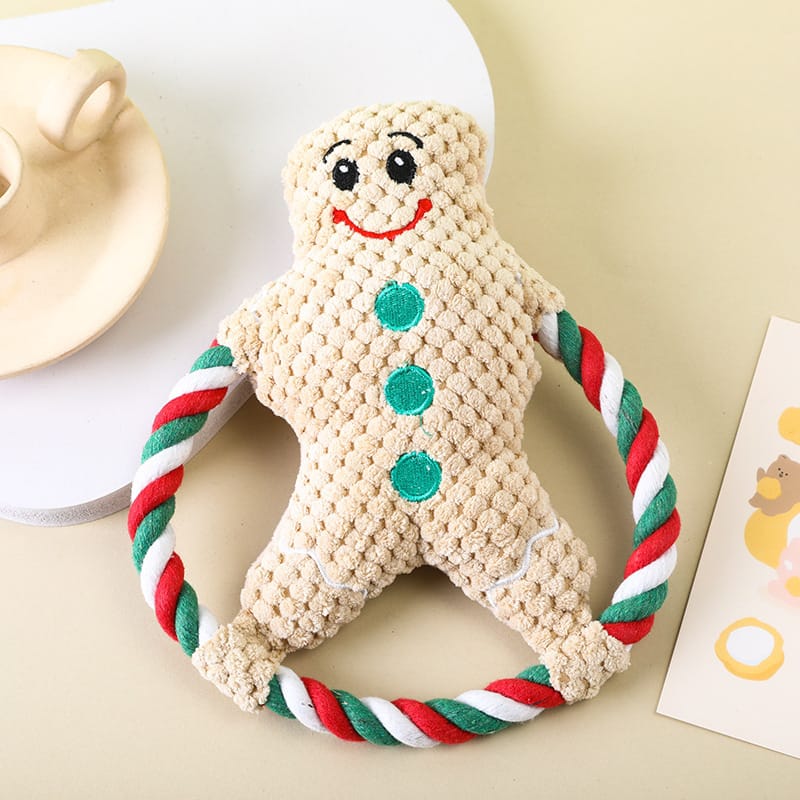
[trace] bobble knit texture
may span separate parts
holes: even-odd
[[[334,634],[397,576],[425,563],[440,568],[460,588],[524,637],[549,668],[553,685],[569,703],[593,696],[609,676],[628,667],[626,647],[593,622],[587,596],[595,565],[585,546],[554,511],[522,448],[524,410],[540,374],[532,340],[544,313],[561,311],[564,299],[498,236],[482,183],[486,138],[471,118],[456,109],[430,102],[360,108],[342,115],[300,141],[290,155],[283,179],[294,234],[295,266],[281,278],[269,284],[220,325],[219,341],[231,348],[236,369],[250,377],[260,401],[289,422],[301,443],[301,467],[291,501],[270,543],[249,570],[241,598],[243,611],[196,651],[192,659],[201,673],[248,711],[266,702],[269,681],[287,652],[317,645]],[[392,481],[392,468],[407,453],[425,453],[442,468],[435,494],[422,501],[405,500]],[[433,398],[420,414],[401,414],[386,400],[386,382],[395,371],[413,365],[433,379]],[[376,314],[376,298],[394,284],[413,287],[422,299],[423,313],[404,331]],[[393,181],[385,165],[397,149],[412,156],[417,167],[411,184]],[[358,180],[351,191],[337,188],[330,176],[340,158],[358,164]],[[375,239],[334,218],[334,209],[343,210],[356,228],[373,232],[399,231],[416,217],[426,198],[432,205],[411,230]]]

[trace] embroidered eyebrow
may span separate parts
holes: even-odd
[[[395,131],[388,133],[388,137],[403,136],[407,137],[415,143],[418,148],[423,148],[423,144],[422,140],[418,137],[410,133],[403,131]]]
[[[330,147],[328,149],[324,155],[322,160],[324,164],[328,157],[335,148],[341,145],[346,144],[351,144],[351,139],[344,139],[337,142]]]

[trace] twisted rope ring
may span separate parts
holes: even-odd
[[[667,579],[676,565],[676,542],[680,527],[674,483],[669,473],[669,457],[652,414],[643,405],[637,389],[624,378],[620,366],[590,331],[577,325],[568,312],[545,315],[537,338],[546,352],[564,363],[616,440],[632,496],[634,549],[610,604],[598,618],[607,632],[627,646],[641,640],[652,628],[654,615],[667,597]],[[234,369],[230,350],[215,341],[176,385],[156,418],[133,483],[128,528],[133,544],[133,561],[140,574],[142,591],[164,631],[190,656],[219,626],[211,613],[198,603],[195,591],[184,579],[184,565],[175,550],[175,535],[170,523],[175,510],[175,494],[182,481],[185,461],[190,457],[193,439],[205,424],[209,413],[222,402],[230,388],[244,378]],[[407,699],[360,698],[280,667],[271,682],[266,707],[281,716],[296,719],[312,730],[331,733],[345,740],[420,747],[459,743],[535,718],[545,709],[564,704],[564,698],[551,686],[547,667],[536,664],[512,678],[496,680],[483,689],[466,691],[454,699],[436,699],[423,702]]]

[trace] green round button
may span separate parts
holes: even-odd
[[[415,451],[403,454],[398,459],[390,474],[392,483],[396,490],[404,499],[415,502],[421,502],[433,496],[439,488],[442,476],[441,466],[437,461],[424,452]]]
[[[406,331],[418,324],[422,317],[424,310],[424,302],[418,290],[412,285],[408,283],[399,284],[395,282],[390,282],[385,285],[376,298],[374,308],[376,315],[383,326],[391,330],[400,331]]]
[[[430,374],[424,369],[414,365],[397,368],[391,373],[384,386],[384,393],[387,401],[395,412],[402,415],[420,415],[431,405],[434,395],[434,385]]]

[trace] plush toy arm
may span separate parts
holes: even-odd
[[[524,310],[532,320],[534,325],[534,332],[538,332],[541,325],[542,316],[547,313],[557,313],[565,309],[565,301],[561,292],[548,282],[535,270],[530,266],[515,253],[513,253],[515,274],[518,275],[523,289],[523,296]]]
[[[277,328],[278,299],[275,282],[269,282],[256,295],[244,301],[238,309],[221,322],[218,332],[218,341],[230,348],[237,371],[253,378],[256,374],[263,375],[265,364],[271,354]]]

